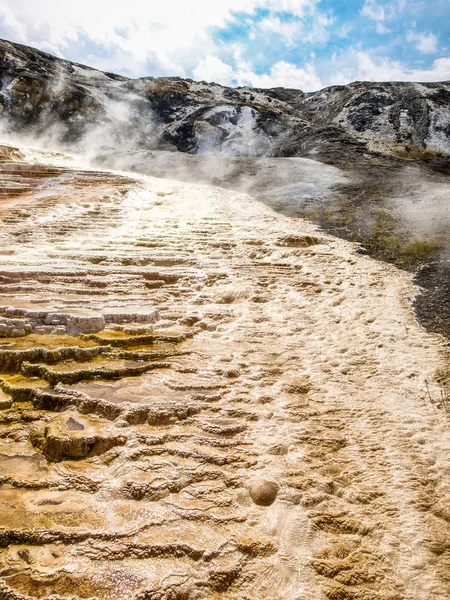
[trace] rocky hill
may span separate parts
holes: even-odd
[[[404,153],[411,158],[423,158],[423,150],[448,154],[450,150],[450,83],[379,83],[355,82],[346,86],[335,86],[313,93],[281,88],[270,89],[232,88],[175,77],[161,78],[146,77],[134,80],[60,59],[35,49],[0,40],[1,107],[3,116],[8,116],[8,127],[16,132],[51,135],[54,140],[67,146],[84,144],[83,149],[161,149],[203,154],[219,152],[239,156],[313,156],[333,162],[340,162],[367,152]],[[429,154],[426,158],[439,161],[443,158]],[[102,129],[99,143],[98,128]]]

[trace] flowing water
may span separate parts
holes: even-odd
[[[324,234],[305,221],[288,219],[239,191],[123,173],[94,171],[63,156],[29,151],[24,161],[2,164],[0,283],[0,496],[0,597],[128,600],[259,599],[445,600],[450,596],[449,453],[448,420],[433,373],[449,363],[444,339],[418,326],[409,303],[417,292],[407,273],[357,254],[353,244]]]

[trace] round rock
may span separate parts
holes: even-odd
[[[250,496],[254,503],[259,506],[269,506],[273,504],[277,496],[279,490],[279,486],[275,482],[267,481],[263,481],[252,484],[249,490]]]

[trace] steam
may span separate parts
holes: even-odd
[[[394,182],[395,193],[389,201],[388,206],[393,212],[400,215],[402,221],[408,230],[419,236],[441,236],[445,239],[450,239],[450,183],[447,177],[438,178],[432,174],[414,167],[407,167],[398,174]]]
[[[16,82],[9,76],[3,77],[1,90],[6,110],[1,114],[0,133],[2,139],[18,146],[31,146],[81,155],[91,166],[136,172],[157,177],[218,186],[250,194],[278,210],[291,215],[326,207],[337,195],[337,186],[348,184],[354,175],[346,173],[336,167],[305,158],[270,158],[276,145],[289,133],[279,129],[281,125],[269,121],[261,125],[259,112],[254,108],[223,103],[196,113],[186,113],[193,128],[193,154],[173,150],[177,132],[175,126],[161,120],[152,108],[148,95],[166,86],[167,90],[183,90],[183,84],[175,81],[169,85],[150,80],[128,80],[83,67],[57,63],[50,93],[53,99],[34,121],[19,131],[10,117],[11,92]],[[448,235],[450,220],[450,185],[447,181],[416,167],[411,166],[393,174],[389,186],[393,191],[382,207],[397,215],[412,235]],[[63,114],[68,102],[76,102],[78,89],[83,98],[82,111],[71,105],[69,117]],[[169,101],[168,110],[178,110],[177,105],[171,106]],[[170,144],[164,141],[167,135],[172,136]]]
[[[203,119],[196,127],[196,137],[198,141],[197,153],[202,155],[218,153],[219,155],[234,156],[249,156],[253,157],[269,155],[273,145],[267,135],[257,127],[256,119],[257,115],[256,110],[248,106],[236,108],[228,106],[218,106],[209,110],[203,115]]]
[[[323,201],[330,197],[334,186],[347,181],[343,173],[335,167],[300,158],[270,158],[283,135],[278,124],[268,121],[261,127],[259,111],[249,106],[239,106],[223,103],[188,118],[194,125],[195,154],[176,152],[173,145],[163,142],[166,133],[176,136],[170,124],[162,124],[153,110],[148,95],[154,92],[182,89],[181,84],[167,85],[156,81],[111,79],[104,73],[74,65],[70,67],[76,73],[69,73],[60,64],[52,82],[51,93],[56,100],[40,113],[39,118],[19,132],[11,119],[2,115],[1,134],[3,139],[20,146],[33,146],[81,155],[92,165],[126,171],[132,171],[163,178],[220,186],[253,195],[278,208],[288,207],[291,212],[302,209],[312,202]],[[64,119],[58,108],[68,102],[66,95],[73,92],[74,75],[89,102],[83,104],[83,112]]]
[[[49,150],[80,154],[92,161],[101,154],[136,150],[143,147],[147,149],[156,148],[161,138],[161,130],[145,97],[142,93],[145,87],[143,82],[112,81],[103,73],[75,66],[77,80],[82,82],[74,91],[70,74],[60,66],[50,85],[52,99],[39,114],[38,118],[24,119],[27,124],[19,129],[12,111],[5,112],[1,115],[0,132],[4,140],[17,145],[38,147]],[[9,77],[2,80],[1,92],[6,101],[10,103],[9,92],[15,82]],[[66,108],[65,104],[77,103],[77,93],[84,94],[83,113],[76,105]],[[132,84],[139,89],[135,91],[129,88]],[[66,110],[71,110],[71,115],[64,114]],[[74,96],[75,100],[71,99],[70,94]]]

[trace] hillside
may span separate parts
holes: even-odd
[[[450,150],[450,83],[380,83],[356,82],[346,86],[334,86],[311,94],[292,89],[227,88],[211,83],[171,78],[148,77],[134,80],[69,62],[31,48],[5,41],[0,41],[0,73],[2,84],[0,95],[3,116],[9,116],[9,127],[18,132],[50,136],[60,143],[107,149],[162,149],[193,153],[222,153],[241,156],[312,156],[336,162],[348,161],[367,152],[405,152],[413,157],[422,149],[449,154]],[[95,140],[94,128],[102,130],[102,140]],[[430,154],[429,159],[440,161]]]

